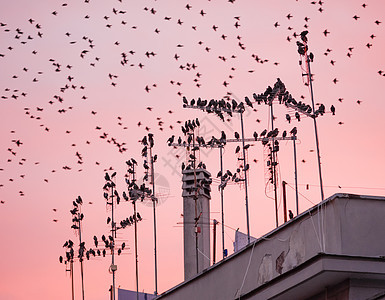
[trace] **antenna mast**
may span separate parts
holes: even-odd
[[[148,137],[149,137],[150,151],[151,174],[152,189],[153,193],[152,197],[153,207],[153,213],[154,235],[154,261],[155,283],[155,289],[154,294],[156,295],[158,294],[157,271],[157,237],[156,216],[156,209],[157,201],[158,201],[155,194],[155,180],[154,165],[155,159],[152,153],[152,149],[154,145],[154,142],[152,134],[149,134]]]
[[[297,40],[298,52],[302,56],[304,56],[307,69],[307,73],[301,75],[307,76],[308,84],[310,88],[311,99],[312,103],[312,109],[314,113],[312,116],[314,125],[316,144],[317,155],[318,167],[320,187],[321,197],[321,201],[325,200],[324,199],[324,195],[322,178],[321,167],[320,153],[319,146],[318,134],[316,118],[319,112],[322,115],[324,112],[324,108],[323,104],[318,110],[318,113],[315,111],[314,98],[312,83],[313,79],[312,80],[312,75],[309,63],[313,61],[313,53],[308,54],[307,37],[308,31],[304,31],[300,34],[301,40],[304,42],[302,43]],[[300,65],[303,63],[300,61]],[[321,107],[323,106],[323,110]]]

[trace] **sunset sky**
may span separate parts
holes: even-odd
[[[154,153],[159,156],[154,168],[156,177],[158,246],[158,292],[163,292],[183,281],[183,250],[181,164],[186,161],[185,150],[168,147],[166,141],[171,135],[182,136],[181,125],[187,120],[199,118],[201,124],[200,133],[208,141],[212,136],[219,137],[222,129],[230,139],[240,130],[240,118],[236,116],[223,122],[213,114],[182,108],[182,98],[222,99],[226,95],[238,101],[263,92],[280,78],[295,99],[311,104],[310,91],[305,82],[296,43],[302,31],[308,30],[308,46],[314,57],[311,67],[315,102],[325,104],[326,114],[317,118],[325,198],[337,193],[350,193],[384,196],[385,103],[382,89],[385,84],[385,1],[328,1],[293,0],[249,1],[233,0],[161,1],[95,0],[41,1],[13,0],[0,3],[0,201],[0,231],[2,240],[0,250],[0,298],[5,300],[24,299],[71,299],[71,280],[64,264],[59,264],[59,256],[65,254],[64,242],[70,238],[78,246],[78,238],[71,226],[72,202],[80,195],[84,202],[82,209],[84,216],[82,235],[88,249],[93,247],[93,236],[108,235],[110,228],[105,221],[110,214],[103,196],[104,174],[116,171],[117,190],[121,194],[125,189],[126,161],[134,157],[139,163],[137,177],[142,179],[144,174],[140,140],[149,133],[155,134]],[[321,201],[313,121],[303,115],[299,123],[294,117],[290,124],[284,119],[287,113],[294,115],[293,111],[277,103],[274,107],[275,125],[281,132],[298,127],[297,155],[300,213]],[[257,238],[275,228],[273,191],[266,178],[266,151],[258,141],[248,149],[250,233]],[[154,289],[153,224],[151,203],[145,201],[137,205],[143,220],[138,225],[140,291],[152,293]],[[236,228],[246,233],[244,189],[233,182],[225,188],[225,245],[231,255]],[[84,262],[85,294],[87,299],[107,299],[112,277],[108,270],[112,257],[92,257]],[[135,290],[134,229],[129,227],[118,232],[119,243],[124,241],[127,247],[117,259],[116,284],[121,288]],[[278,171],[279,182],[288,182],[288,209],[295,210],[293,144],[289,141],[280,143]],[[211,219],[221,220],[218,186],[219,150],[202,149],[199,157],[213,177],[211,207]],[[249,109],[244,113],[246,137],[270,128],[269,107],[254,104],[255,110]],[[238,162],[235,143],[225,146],[223,168],[235,171]],[[116,208],[116,217],[119,221],[133,213],[132,203],[121,202]],[[81,299],[80,264],[76,260],[74,272],[76,299]],[[217,229],[217,258],[221,256],[221,232]],[[279,224],[283,223],[281,187],[279,193]],[[335,116],[329,111],[332,104],[336,109]]]

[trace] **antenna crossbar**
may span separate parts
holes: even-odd
[[[247,142],[257,142],[255,141],[265,142],[275,140],[297,140],[297,136],[292,136],[288,137],[270,137],[256,138],[258,139],[252,138],[245,138],[244,141]],[[201,145],[194,143],[195,144],[181,143],[172,143],[168,145],[174,147],[193,147],[214,148],[223,148],[223,144],[207,145],[209,144],[199,144]],[[226,143],[241,142],[242,142],[242,139],[226,139]]]

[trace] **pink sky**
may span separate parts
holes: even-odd
[[[171,135],[182,136],[179,121],[200,118],[203,132],[207,139],[224,129],[231,138],[234,131],[240,131],[237,117],[225,123],[201,111],[183,109],[180,94],[189,98],[220,99],[230,91],[236,100],[261,93],[279,77],[293,97],[310,104],[310,94],[302,79],[294,31],[298,34],[308,26],[309,47],[315,58],[312,66],[315,102],[325,104],[328,113],[317,120],[318,124],[325,197],[340,192],[376,195],[384,195],[384,149],[385,107],[382,90],[385,79],[378,71],[385,71],[385,37],[383,27],[385,9],[383,1],[355,1],[326,1],[314,4],[309,1],[196,1],[192,2],[174,1],[91,1],[70,0],[66,2],[17,0],[0,5],[0,94],[1,98],[0,199],[0,231],[2,239],[0,250],[0,298],[5,300],[22,299],[69,299],[71,295],[70,278],[57,258],[66,252],[62,246],[67,239],[78,241],[71,227],[71,203],[80,194],[84,201],[83,237],[88,247],[92,247],[92,237],[108,233],[106,204],[103,196],[104,170],[112,167],[117,173],[117,186],[120,193],[124,191],[125,161],[133,157],[142,164],[140,139],[150,131],[155,137],[155,152],[159,158],[155,168],[160,177],[158,185],[170,186],[157,210],[158,226],[158,291],[162,292],[183,281],[183,246],[181,220],[182,206],[180,164],[185,161],[184,150],[174,151],[165,142]],[[289,124],[285,121],[286,107],[276,105],[276,126],[282,131],[298,126],[298,176],[300,192],[300,212],[320,202],[313,124],[309,118]],[[275,228],[274,202],[270,191],[265,194],[264,155],[262,144],[255,144],[249,151],[249,202],[251,235],[258,237]],[[144,219],[139,225],[139,253],[140,291],[154,292],[152,208],[139,203],[138,209]],[[231,254],[235,228],[246,232],[244,191],[234,184],[225,189],[226,246]],[[111,279],[108,269],[111,262],[108,257],[85,260],[85,293],[87,299],[106,299]],[[119,240],[125,240],[129,248],[118,259],[117,287],[135,290],[135,269],[133,227],[118,232]],[[260,106],[245,115],[245,134],[251,137],[254,131],[260,132],[269,126],[268,107]],[[279,158],[279,178],[294,186],[292,143],[281,143]],[[201,157],[214,177],[219,170],[218,150],[201,151]],[[217,180],[212,184],[211,217],[220,221],[220,202]],[[227,146],[224,156],[226,169],[234,170],[237,161],[233,144]],[[117,219],[132,215],[132,204],[122,203],[117,208]],[[100,137],[104,132],[126,146],[127,151],[119,153],[118,148]],[[80,278],[79,263],[75,263],[76,299],[80,298]],[[295,210],[294,190],[288,188],[288,209]],[[217,258],[221,255],[220,229],[217,231]],[[127,54],[128,64],[121,66],[122,52]],[[83,156],[83,164],[77,164],[76,151]],[[336,107],[336,115],[332,116],[329,109],[332,104]],[[88,50],[83,59],[79,56],[83,50]],[[155,52],[154,56],[146,57],[145,52]],[[255,60],[255,56],[266,61],[262,64]],[[280,225],[283,218],[280,204]],[[114,14],[113,9],[126,12]],[[138,176],[144,176],[140,168]]]

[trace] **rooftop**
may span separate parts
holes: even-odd
[[[317,205],[309,209],[219,262],[211,266],[187,281],[183,282],[160,295],[156,299],[306,299],[310,293],[315,295],[334,283],[346,280],[369,280],[378,282],[379,286],[385,287],[385,241],[382,237],[385,226],[385,197],[348,194],[335,194]],[[378,292],[385,291],[379,288]]]

